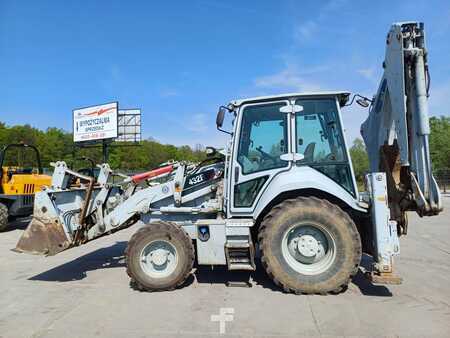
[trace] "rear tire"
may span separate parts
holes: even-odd
[[[310,294],[338,293],[346,290],[348,283],[357,272],[361,257],[361,240],[356,227],[350,216],[337,206],[327,201],[313,197],[298,197],[300,198],[286,200],[276,206],[266,215],[261,224],[258,237],[262,263],[270,277],[287,292]]]
[[[7,229],[8,225],[8,208],[5,204],[1,203],[0,204],[0,231],[3,231]]]
[[[176,224],[164,222],[156,222],[145,226],[138,230],[131,238],[125,251],[127,272],[131,279],[132,286],[142,291],[156,291],[171,290],[176,288],[183,284],[191,272],[193,267],[194,259],[194,249],[192,241],[185,231]]]

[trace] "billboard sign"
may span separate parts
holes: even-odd
[[[141,142],[141,113],[140,109],[121,109],[118,113],[118,136],[116,141],[121,142]]]
[[[94,106],[77,109],[73,110],[73,134],[74,142],[79,142],[92,141],[106,139],[112,139],[118,137],[118,103],[115,102]]]

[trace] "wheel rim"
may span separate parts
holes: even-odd
[[[282,254],[289,266],[299,273],[306,275],[316,275],[322,273],[331,267],[336,257],[336,248],[334,239],[330,232],[320,225],[310,223],[308,224],[301,224],[292,226],[284,233],[282,243]]]
[[[175,270],[178,263],[178,254],[176,249],[170,242],[163,240],[157,240],[151,242],[145,246],[141,252],[140,259],[140,263],[141,267],[146,274],[153,278],[164,278],[170,276]]]

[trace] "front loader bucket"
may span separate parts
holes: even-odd
[[[19,252],[40,255],[45,255],[49,256],[54,255],[66,249],[71,245],[60,222],[56,219],[52,221],[43,218],[33,217],[30,223],[18,242],[14,251]]]

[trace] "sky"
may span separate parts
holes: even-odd
[[[450,1],[356,1],[336,0],[322,1],[268,0],[240,1],[236,0],[144,1],[46,1],[0,1],[0,120],[10,125],[26,123],[38,128],[56,127],[72,131],[72,109],[118,100],[120,108],[141,108],[143,137],[178,145],[204,145],[223,146],[228,137],[215,129],[215,118],[218,107],[233,99],[298,91],[345,90],[371,97],[376,91],[381,74],[385,50],[385,39],[391,23],[412,20],[425,22],[431,79],[430,115],[450,115]],[[360,124],[367,117],[367,110],[353,106],[342,111],[348,142],[358,137]]]

